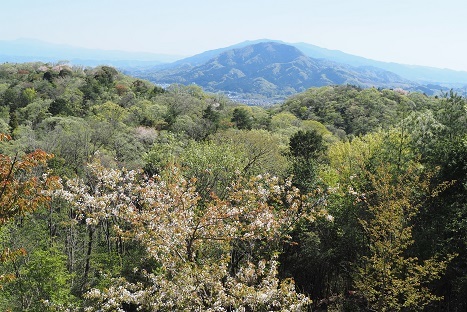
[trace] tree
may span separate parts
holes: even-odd
[[[220,113],[215,108],[214,109],[212,104],[209,104],[203,112],[202,118],[203,118],[204,129],[205,135],[204,133],[204,138],[205,138],[209,135],[215,133],[219,127],[220,123]]]
[[[68,182],[67,190],[61,193],[75,206],[77,214],[89,225],[96,226],[109,219],[114,221],[115,234],[128,242],[141,244],[145,252],[144,256],[152,265],[133,269],[136,279],[130,280],[117,276],[105,287],[92,289],[85,295],[89,302],[88,311],[113,311],[121,309],[162,310],[201,310],[302,311],[310,303],[306,297],[296,293],[293,282],[289,279],[281,281],[277,277],[276,255],[288,231],[299,218],[311,218],[314,212],[296,189],[290,187],[290,183],[280,185],[277,179],[269,177],[257,177],[247,181],[240,178],[232,184],[225,199],[214,196],[200,205],[200,198],[192,182],[183,178],[176,167],[164,178],[142,179],[137,172],[114,170],[108,170],[95,163],[90,168],[99,182],[91,189],[78,179]],[[244,244],[243,257],[233,261],[232,250],[240,240]]]
[[[51,102],[49,108],[48,107],[48,112],[54,116],[61,114],[66,115],[71,115],[72,113],[70,107],[69,109],[69,104],[66,100],[62,98],[58,98]]]
[[[446,187],[445,183],[433,183],[433,171],[418,163],[412,150],[406,149],[410,138],[401,139],[400,130],[375,133],[356,138],[349,142],[338,142],[330,146],[328,153],[329,167],[322,168],[320,175],[328,190],[328,210],[334,217],[333,225],[336,242],[331,243],[329,247],[322,245],[324,256],[330,256],[338,265],[331,268],[335,273],[328,287],[333,287],[343,279],[344,284],[340,291],[343,304],[378,311],[418,311],[440,298],[433,287],[433,281],[441,277],[451,256],[444,252],[420,251],[414,235],[414,228],[420,225],[420,213],[425,211],[427,204],[438,192]],[[326,241],[327,237],[322,235],[321,229],[315,232],[321,242]],[[404,145],[402,155],[400,151],[400,144]],[[445,207],[438,207],[441,211]]]
[[[0,227],[16,217],[20,217],[26,213],[34,210],[38,207],[48,202],[49,198],[45,191],[58,186],[58,181],[56,177],[52,177],[45,174],[41,178],[34,174],[46,167],[47,162],[52,156],[40,150],[37,150],[21,157],[17,156],[11,157],[0,153]],[[7,248],[1,251],[0,258],[0,263],[12,260],[19,255],[26,254],[24,249],[14,250]],[[14,277],[10,274],[0,276],[0,283],[6,280],[10,280]],[[0,140],[4,141],[11,139],[7,136],[0,133]]]
[[[97,149],[101,142],[96,142],[92,134],[104,136],[109,134],[102,129],[96,126],[96,124],[92,124],[93,127],[87,122],[81,118],[75,117],[57,117],[46,118],[39,126],[40,132],[38,131],[35,133],[41,133],[43,137],[47,137],[47,140],[44,140],[41,145],[43,149],[53,152],[57,156],[52,160],[51,165],[54,169],[63,174],[72,171],[76,174],[82,171],[85,164]],[[110,139],[107,135],[106,139]]]
[[[112,67],[106,66],[101,66],[95,71],[94,78],[107,87],[111,87],[115,79],[118,74],[117,70]]]
[[[198,193],[202,199],[208,199],[213,191],[217,196],[222,197],[228,192],[228,188],[242,169],[242,162],[243,158],[242,151],[237,149],[233,146],[225,142],[218,143],[207,141],[201,142],[190,142],[179,156],[178,162],[182,169],[182,173],[187,179],[196,178],[195,186]]]
[[[184,147],[186,144],[180,140],[181,139],[173,134],[173,133],[165,131],[160,131],[153,145],[149,151],[143,156],[145,164],[143,168],[145,173],[150,176],[157,175],[161,175],[162,172],[169,167],[173,166],[176,162],[176,160],[183,151]]]
[[[267,173],[285,178],[288,164],[285,154],[287,147],[284,143],[287,138],[270,132],[265,130],[242,130],[230,129],[218,133],[212,136],[213,141],[219,144],[227,144],[237,151],[239,156],[241,155],[240,161],[242,162],[242,166],[239,168],[242,174],[247,176]]]
[[[234,109],[231,121],[235,123],[236,127],[239,129],[245,129],[250,130],[253,125],[252,116],[245,108],[241,107],[240,108],[236,108]]]
[[[461,96],[450,90],[449,94],[443,94],[440,107],[436,115],[438,121],[439,121],[445,126],[443,129],[444,135],[444,139],[450,142],[455,139],[457,140],[463,137],[462,135],[467,133],[467,104],[465,99]]]
[[[300,124],[300,121],[296,116],[289,112],[281,112],[272,116],[270,125],[271,129],[272,130],[276,132],[289,132],[290,127],[295,133],[297,128]]]
[[[308,159],[317,158],[325,151],[325,147],[322,136],[316,130],[312,129],[305,132],[301,130],[294,134],[290,139],[289,148],[290,146],[290,152],[293,157],[299,158],[303,158]]]
[[[351,193],[355,198],[356,202],[363,201],[368,214],[366,218],[359,219],[368,240],[368,254],[364,256],[357,270],[356,286],[362,293],[367,300],[370,308],[377,311],[399,311],[403,310],[420,311],[428,304],[441,298],[433,294],[428,286],[431,281],[439,279],[444,271],[451,256],[440,260],[434,257],[426,260],[419,259],[414,255],[407,254],[409,247],[413,244],[412,231],[413,226],[411,222],[420,208],[424,196],[432,195],[429,191],[429,178],[424,178],[420,171],[415,164],[408,167],[405,172],[395,176],[388,170],[389,164],[382,164],[376,168],[376,172],[367,172],[370,188],[360,193],[355,191]]]
[[[26,258],[23,265],[16,263],[15,266],[18,266],[16,279],[5,285],[0,296],[0,308],[10,311],[47,311],[47,305],[54,306],[58,306],[72,303],[74,298],[71,294],[70,285],[71,274],[67,271],[66,264],[66,256],[59,251],[54,247],[45,250],[40,248],[33,251]]]
[[[300,130],[290,138],[289,147],[289,152],[292,164],[293,184],[303,192],[306,193],[314,189],[317,177],[317,166],[325,148],[322,136],[315,130],[309,130],[305,132]]]
[[[22,106],[25,106],[32,102],[37,96],[37,94],[36,90],[33,89],[35,88],[25,88],[21,94],[20,98],[20,102],[22,102]]]
[[[46,161],[53,157],[41,150],[37,150],[21,157],[17,156],[11,157],[0,153],[0,225],[7,222],[14,217],[19,216],[29,211],[33,211],[36,207],[46,202],[49,198],[42,191],[56,182],[56,178],[44,176],[42,179],[32,174],[35,170],[46,165]],[[0,140],[4,140],[8,138],[7,136],[0,134]]]
[[[467,308],[467,281],[465,277],[467,273],[467,221],[467,152],[467,111],[466,100],[452,91],[443,95],[433,108],[433,112],[429,111],[415,119],[416,125],[412,131],[414,138],[415,147],[422,156],[423,165],[429,168],[438,168],[432,182],[435,185],[449,181],[450,187],[443,190],[426,205],[417,216],[414,228],[415,248],[426,257],[437,253],[458,255],[449,263],[445,274],[440,280],[432,283],[437,295],[444,296],[444,300],[437,304],[437,308],[444,311],[455,310],[462,310]]]

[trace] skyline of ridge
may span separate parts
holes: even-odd
[[[349,55],[366,60],[390,64],[396,64],[419,67],[424,67],[436,69],[447,70],[458,72],[467,72],[467,69],[455,69],[444,67],[403,63],[381,60],[353,54],[337,49],[331,49],[306,42],[286,42],[282,40],[265,38],[259,39],[247,39],[241,42],[238,42],[228,46],[220,46],[198,53],[190,55],[180,55],[152,52],[145,51],[93,48],[64,43],[56,43],[39,39],[31,38],[19,38],[10,40],[0,39],[0,44],[11,44],[20,46],[23,45],[37,44],[42,49],[57,49],[58,53],[71,53],[73,60],[86,60],[87,55],[80,57],[77,53],[84,51],[90,55],[94,55],[89,60],[114,60],[123,61],[127,60],[148,61],[148,62],[155,61],[168,64],[186,59],[203,54],[220,50],[226,50],[240,46],[245,46],[248,44],[255,44],[261,42],[278,42],[288,45],[297,46],[302,45],[315,47],[321,50]],[[47,55],[34,54],[31,50],[26,50],[17,56],[33,56],[48,57]],[[0,56],[10,56],[9,52],[0,51]],[[70,61],[72,60],[64,59],[60,61]],[[124,58],[130,56],[135,59]],[[53,54],[50,59],[55,58]],[[42,61],[38,57],[37,61]],[[101,55],[101,59],[97,57]]]

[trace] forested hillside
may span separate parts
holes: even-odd
[[[222,92],[254,95],[267,98],[271,100],[276,97],[282,98],[305,90],[313,86],[317,87],[329,85],[348,84],[363,86],[416,88],[418,84],[407,80],[391,72],[375,67],[354,67],[324,59],[318,59],[307,56],[298,49],[290,45],[276,42],[262,42],[239,48],[231,49],[213,56],[201,64],[195,65],[197,58],[188,58],[187,63],[191,59],[195,64],[186,63],[182,61],[166,66],[169,68],[135,70],[127,69],[133,75],[144,78],[154,82],[163,84],[172,83],[196,84],[211,92]]]
[[[126,76],[111,67],[82,68],[59,64],[28,63],[0,65],[0,299],[1,311],[406,311],[463,311],[467,310],[467,100],[453,92],[435,98],[398,89],[363,89],[348,85],[313,88],[288,98],[284,103],[266,109],[234,103],[222,95],[204,93],[198,86],[173,85],[165,90],[144,80]]]

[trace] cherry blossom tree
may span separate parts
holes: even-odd
[[[221,199],[212,193],[210,200],[202,200],[195,188],[195,180],[185,180],[175,166],[167,176],[145,177],[141,172],[107,169],[96,162],[89,166],[93,179],[92,185],[79,179],[68,181],[67,187],[59,193],[75,206],[77,217],[85,221],[89,227],[97,227],[107,220],[112,220],[113,235],[129,243],[139,244],[145,248],[145,258],[152,260],[153,266],[144,268],[135,267],[133,271],[140,279],[130,281],[117,275],[105,289],[92,288],[85,295],[90,304],[86,311],[123,311],[130,307],[146,310],[168,311],[189,309],[215,311],[261,311],[265,310],[302,311],[311,301],[305,296],[296,292],[292,279],[280,280],[277,275],[277,257],[289,231],[302,218],[312,219],[326,212],[319,210],[288,181],[280,183],[276,177],[260,176],[247,180],[240,177],[228,189],[228,195]]]

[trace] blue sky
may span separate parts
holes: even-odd
[[[304,42],[377,60],[463,70],[467,70],[467,1],[463,0],[371,0],[153,0],[5,0],[1,5],[0,40],[9,40],[21,38],[32,38],[54,43],[59,43],[88,48],[162,53],[187,56],[249,40],[268,38],[290,42]]]

